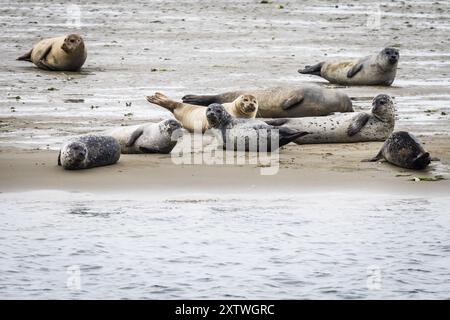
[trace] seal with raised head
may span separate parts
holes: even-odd
[[[94,167],[110,165],[116,163],[120,157],[120,146],[117,140],[110,136],[96,135],[85,135],[70,139],[62,145],[58,158],[58,165],[63,167],[64,169],[73,170],[92,168]]]
[[[197,124],[203,131],[209,128],[208,122],[206,118],[206,108],[202,106],[194,105],[186,103],[182,103],[172,100],[163,94],[158,92],[151,96],[147,96],[146,99],[151,103],[158,105],[167,109],[173,113],[176,119],[182,123],[183,127],[192,132]],[[258,103],[254,96],[246,94],[237,96],[232,102],[223,105],[227,112],[237,118],[254,118],[258,109]]]
[[[241,119],[232,117],[221,104],[212,104],[206,109],[206,114],[209,124],[212,129],[217,130],[224,150],[244,151],[265,152],[271,152],[308,133],[303,131],[298,131],[287,128],[281,128],[269,125],[263,121],[255,119]]]
[[[342,113],[321,117],[312,117],[281,119],[266,120],[266,123],[273,125],[279,125],[297,130],[303,130],[310,133],[306,136],[296,139],[295,142],[299,144],[328,143],[342,143],[372,141],[385,141],[394,129],[395,121],[395,109],[394,104],[390,96],[383,94],[379,94],[373,99],[371,112]]]
[[[207,106],[213,103],[217,103],[221,104],[232,101],[242,94],[250,94],[254,96],[258,102],[258,109],[256,117],[267,118],[281,118],[296,117],[319,116],[328,115],[335,112],[353,112],[352,103],[349,97],[344,93],[337,90],[329,90],[323,89],[316,85],[302,85],[295,87],[282,87],[270,88],[266,90],[253,90],[235,91],[214,95],[187,95],[182,98],[183,102],[198,105],[203,105]]]
[[[71,35],[41,40],[28,52],[16,59],[19,60],[33,62],[38,67],[45,70],[58,71],[76,71],[80,69],[84,63],[87,57],[87,53],[84,42],[81,36],[76,34],[69,34]]]
[[[384,144],[379,152],[374,158],[362,161],[368,161],[375,162],[383,159],[390,163],[403,168],[418,170],[424,170],[431,162],[430,154],[424,150],[420,142],[416,137],[409,133],[404,131],[398,131],[391,134]]]
[[[176,131],[182,128],[181,123],[174,119],[161,120],[159,123],[149,123],[138,125],[115,128],[107,131],[106,133],[116,139],[119,143],[121,147],[122,154],[161,153],[165,154],[170,153],[177,143]]]
[[[399,57],[399,51],[394,48],[387,47],[376,55],[369,56],[358,59],[349,59],[325,61],[311,66],[307,66],[303,69],[298,70],[299,73],[315,75],[319,76],[327,80],[331,83],[343,85],[379,85],[390,86],[394,81],[396,74]]]

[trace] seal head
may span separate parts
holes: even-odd
[[[83,40],[80,35],[76,34],[71,34],[66,37],[65,38],[63,43],[61,47],[62,50],[68,54],[77,51],[78,48],[84,48],[84,44]]]
[[[373,99],[372,106],[372,114],[379,120],[383,122],[394,122],[395,120],[395,107],[393,101],[389,95],[383,94],[379,94]]]
[[[389,47],[385,48],[379,53],[378,58],[382,63],[379,65],[388,65],[393,66],[397,64],[399,60],[399,51],[394,48]]]
[[[209,124],[212,128],[219,128],[224,126],[227,125],[230,120],[232,120],[232,116],[228,113],[222,105],[217,103],[213,103],[207,107],[206,114],[207,119]]]
[[[88,155],[88,151],[85,145],[80,142],[76,141],[68,144],[61,150],[61,154],[60,163],[64,168],[69,169],[78,169],[85,168]]]

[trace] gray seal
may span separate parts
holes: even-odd
[[[58,158],[58,165],[68,170],[74,170],[92,168],[94,167],[110,165],[116,163],[120,157],[120,146],[117,140],[110,136],[94,135],[86,135],[73,138],[64,143],[60,151]]]
[[[181,123],[174,119],[167,119],[156,123],[147,123],[139,125],[119,127],[106,131],[107,134],[115,138],[119,143],[121,147],[121,153],[126,154],[159,153],[166,154],[170,153],[177,143],[176,134],[177,130],[180,130],[181,135]]]
[[[312,117],[281,119],[266,120],[266,123],[290,128],[296,130],[302,130],[310,133],[295,140],[296,143],[301,144],[326,143],[344,143],[374,141],[385,141],[394,130],[395,120],[395,108],[392,99],[387,94],[380,94],[373,99],[371,112],[340,113],[322,117]]]
[[[16,59],[19,60],[33,62],[38,67],[45,70],[56,71],[76,71],[80,69],[84,63],[87,57],[87,53],[84,42],[81,36],[76,34],[69,34],[71,35],[54,38],[44,39],[39,42],[28,52]]]
[[[286,118],[293,117],[324,116],[336,112],[353,112],[352,103],[349,97],[344,93],[337,90],[327,90],[315,85],[303,85],[295,87],[277,87],[264,90],[253,90],[233,91],[215,95],[187,95],[182,98],[184,103],[207,106],[214,103],[221,104],[234,101],[238,96],[247,94],[252,95],[256,98],[258,104],[258,109],[256,117],[265,118]]]
[[[302,136],[307,134],[307,132],[301,132],[287,128],[281,128],[269,125],[263,121],[254,119],[233,118],[225,109],[221,104],[211,104],[206,111],[206,116],[210,126],[213,130],[217,130],[224,150],[244,151],[265,152],[269,152],[274,151],[280,147]]]
[[[386,140],[378,154],[374,158],[362,161],[370,161],[374,162],[383,159],[394,165],[408,169],[421,170],[425,169],[431,162],[430,154],[426,152],[417,138],[408,132],[403,131],[399,131],[391,134],[387,140]]]
[[[399,53],[398,49],[386,47],[376,55],[369,56],[358,59],[354,59],[327,61],[321,62],[311,66],[307,66],[303,69],[298,70],[299,73],[315,75],[319,76],[327,80],[331,83],[343,85],[379,85],[390,86],[394,81],[396,74],[399,57]]]

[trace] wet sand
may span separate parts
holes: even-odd
[[[0,160],[1,192],[47,189],[58,189],[74,191],[127,191],[131,189],[154,191],[203,191],[302,190],[365,189],[390,192],[445,193],[450,185],[448,180],[433,182],[411,182],[412,177],[419,175],[433,176],[439,174],[450,177],[450,108],[448,31],[450,27],[450,5],[445,2],[388,2],[377,6],[368,0],[354,4],[322,1],[306,1],[299,3],[273,2],[261,5],[260,1],[228,2],[129,2],[110,1],[94,4],[81,5],[80,28],[66,23],[71,16],[67,6],[30,2],[4,2],[0,10],[1,22],[4,30],[0,44]],[[289,145],[280,152],[280,172],[274,176],[262,176],[255,165],[237,166],[174,165],[167,155],[123,155],[118,165],[79,172],[67,172],[56,166],[57,150],[63,140],[72,135],[98,131],[114,126],[140,123],[172,117],[167,111],[147,103],[143,96],[159,90],[178,100],[185,94],[219,92],[236,89],[300,84],[306,82],[345,91],[352,97],[356,109],[370,109],[371,99],[380,92],[394,96],[398,114],[396,130],[408,130],[420,138],[434,157],[440,158],[423,174],[378,163],[361,163],[360,160],[376,154],[382,143],[367,143],[305,146]],[[297,74],[297,68],[328,58],[358,56],[376,53],[387,44],[400,49],[400,60],[397,78],[392,87],[342,87],[330,85],[321,78]],[[88,50],[88,59],[81,73],[55,73],[39,70],[31,64],[14,60],[39,39],[77,31],[84,36]],[[367,22],[379,8],[381,13],[379,26],[367,26]]]

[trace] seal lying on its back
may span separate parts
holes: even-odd
[[[120,146],[116,139],[110,136],[87,135],[69,139],[61,148],[58,158],[58,165],[62,166],[65,169],[72,170],[83,169],[114,164],[120,159]]]
[[[173,119],[168,119],[157,123],[149,123],[140,125],[128,126],[108,130],[107,133],[116,139],[119,143],[121,147],[121,152],[125,154],[135,153],[170,153],[178,141],[172,136],[175,131],[182,128],[181,124],[177,121]]]
[[[41,40],[27,53],[16,59],[18,60],[33,62],[38,67],[45,70],[62,71],[74,71],[79,70],[84,63],[87,57],[87,52],[82,37],[76,34],[71,34],[66,36]]]
[[[424,150],[418,139],[408,132],[403,131],[399,131],[393,133],[385,142],[378,154],[374,158],[362,161],[372,161],[374,162],[383,159],[397,166],[410,169],[421,170],[426,168],[431,162],[430,154]]]
[[[250,94],[254,96],[258,102],[258,111],[256,117],[269,118],[320,116],[328,115],[334,112],[353,112],[351,99],[345,94],[337,90],[326,90],[314,85],[303,85],[298,87],[283,87],[272,88],[265,90],[251,90],[227,92],[222,94],[214,95],[187,95],[182,98],[183,102],[198,105],[203,105],[207,106],[213,103],[223,103],[232,101],[242,94]]]
[[[371,113],[361,112],[337,114],[324,117],[311,117],[267,120],[266,123],[273,125],[279,125],[297,130],[303,130],[310,133],[306,136],[296,139],[295,142],[299,144],[320,143],[342,143],[372,141],[384,141],[393,132],[395,121],[395,108],[392,100],[388,95],[380,94],[373,99],[372,108]]]
[[[381,85],[390,86],[395,79],[399,57],[399,51],[394,48],[384,48],[379,54],[358,59],[346,60],[328,61],[322,62],[312,66],[307,66],[303,69],[298,70],[299,73],[316,75],[326,79],[331,83],[343,85]]]
[[[307,132],[302,132],[286,128],[279,128],[274,126],[268,125],[264,121],[253,119],[241,119],[233,118],[225,109],[221,104],[211,104],[206,111],[206,115],[211,128],[219,130],[220,136],[222,140],[222,146],[224,150],[245,151],[254,151],[269,152],[274,151],[280,147],[302,136],[307,134]]]
[[[209,128],[208,122],[206,118],[206,108],[201,106],[182,103],[172,100],[163,94],[158,92],[151,96],[147,96],[146,98],[149,102],[165,108],[172,112],[177,120],[181,121],[183,127],[192,132],[196,127],[196,123],[202,130],[202,132]],[[254,118],[258,108],[258,104],[255,98],[251,95],[240,95],[231,102],[223,105],[227,112],[237,118]]]

